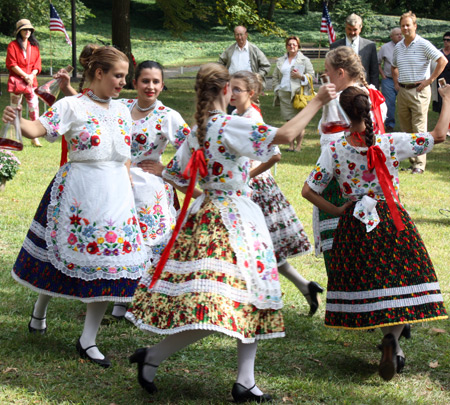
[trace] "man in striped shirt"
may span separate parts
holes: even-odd
[[[415,14],[410,11],[400,17],[400,26],[404,39],[397,43],[394,49],[392,65],[392,72],[395,88],[398,92],[397,101],[397,110],[401,128],[403,132],[412,133],[426,132],[428,113],[431,96],[431,83],[438,78],[448,61],[437,48],[428,41],[416,34],[417,26]],[[415,158],[410,158],[413,174],[423,174],[426,164],[426,155],[422,155]],[[430,76],[430,61],[436,62],[436,67]]]

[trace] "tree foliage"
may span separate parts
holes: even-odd
[[[337,1],[333,11],[333,26],[336,31],[341,34],[345,33],[345,20],[350,14],[354,13],[360,16],[363,20],[363,24],[362,33],[371,33],[376,23],[371,5],[367,0],[342,0],[338,2]]]
[[[0,14],[0,32],[6,35],[13,35],[15,28],[15,24],[19,19],[28,18],[34,26],[45,25],[49,24],[49,0],[28,0],[24,1],[10,0],[0,0],[0,10],[3,10]],[[53,0],[52,2],[68,30],[71,25],[71,0]],[[94,17],[90,10],[85,6],[81,0],[76,0],[76,14],[77,24],[83,23],[87,17]]]

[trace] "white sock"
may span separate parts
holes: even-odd
[[[50,301],[52,297],[48,295],[43,294],[39,294],[38,298],[34,305],[33,311],[33,315],[30,325],[32,328],[40,330],[45,329],[46,325],[46,319],[47,308]],[[43,320],[34,319],[36,318],[40,318]]]
[[[124,316],[127,310],[127,303],[115,303],[113,307],[112,314],[112,316],[119,318],[125,317]]]
[[[263,395],[262,391],[255,385],[254,371],[254,367],[257,348],[257,342],[246,344],[242,343],[238,338],[237,342],[238,362],[238,372],[236,382],[248,389],[252,388],[251,392],[256,395]]]
[[[147,363],[157,366],[174,353],[197,341],[206,337],[214,333],[213,331],[203,330],[191,330],[169,335],[157,344],[147,349],[145,361]],[[145,366],[143,369],[143,375],[144,379],[150,382],[154,380],[157,371],[157,367]]]
[[[87,304],[87,308],[83,332],[80,338],[80,343],[83,349],[96,344],[96,337],[102,320],[108,306],[109,302],[95,302]],[[104,359],[105,357],[98,349],[97,347],[93,347],[86,352],[91,357],[95,359]]]

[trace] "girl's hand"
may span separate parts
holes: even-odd
[[[438,88],[438,90],[442,98],[445,99],[443,98],[450,100],[450,84],[447,84],[443,86]]]
[[[70,76],[66,69],[60,69],[53,77],[60,80],[60,88],[63,89],[67,89],[70,84]]]
[[[144,171],[159,177],[162,177],[162,173],[165,166],[161,163],[157,161],[145,160],[141,162],[136,165],[141,168]]]
[[[345,212],[353,203],[352,201],[347,201],[345,204],[339,207],[336,207],[336,216],[342,216]]]
[[[18,105],[17,108],[14,108],[10,106],[5,107],[4,112],[3,110],[3,115],[2,119],[4,123],[8,123],[13,122],[16,116],[16,110],[17,110],[21,111],[22,109],[21,105]]]
[[[326,84],[325,84],[320,87],[316,97],[319,99],[323,106],[333,99],[336,98],[336,89],[334,84],[330,83]]]

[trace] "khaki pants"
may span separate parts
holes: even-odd
[[[401,129],[403,132],[412,133],[419,133],[427,131],[427,122],[429,106],[431,98],[431,90],[430,86],[428,86],[420,92],[417,92],[416,88],[411,89],[407,89],[400,87],[397,97],[397,111]],[[413,169],[415,168],[425,170],[426,162],[426,155],[425,154],[410,159]]]

